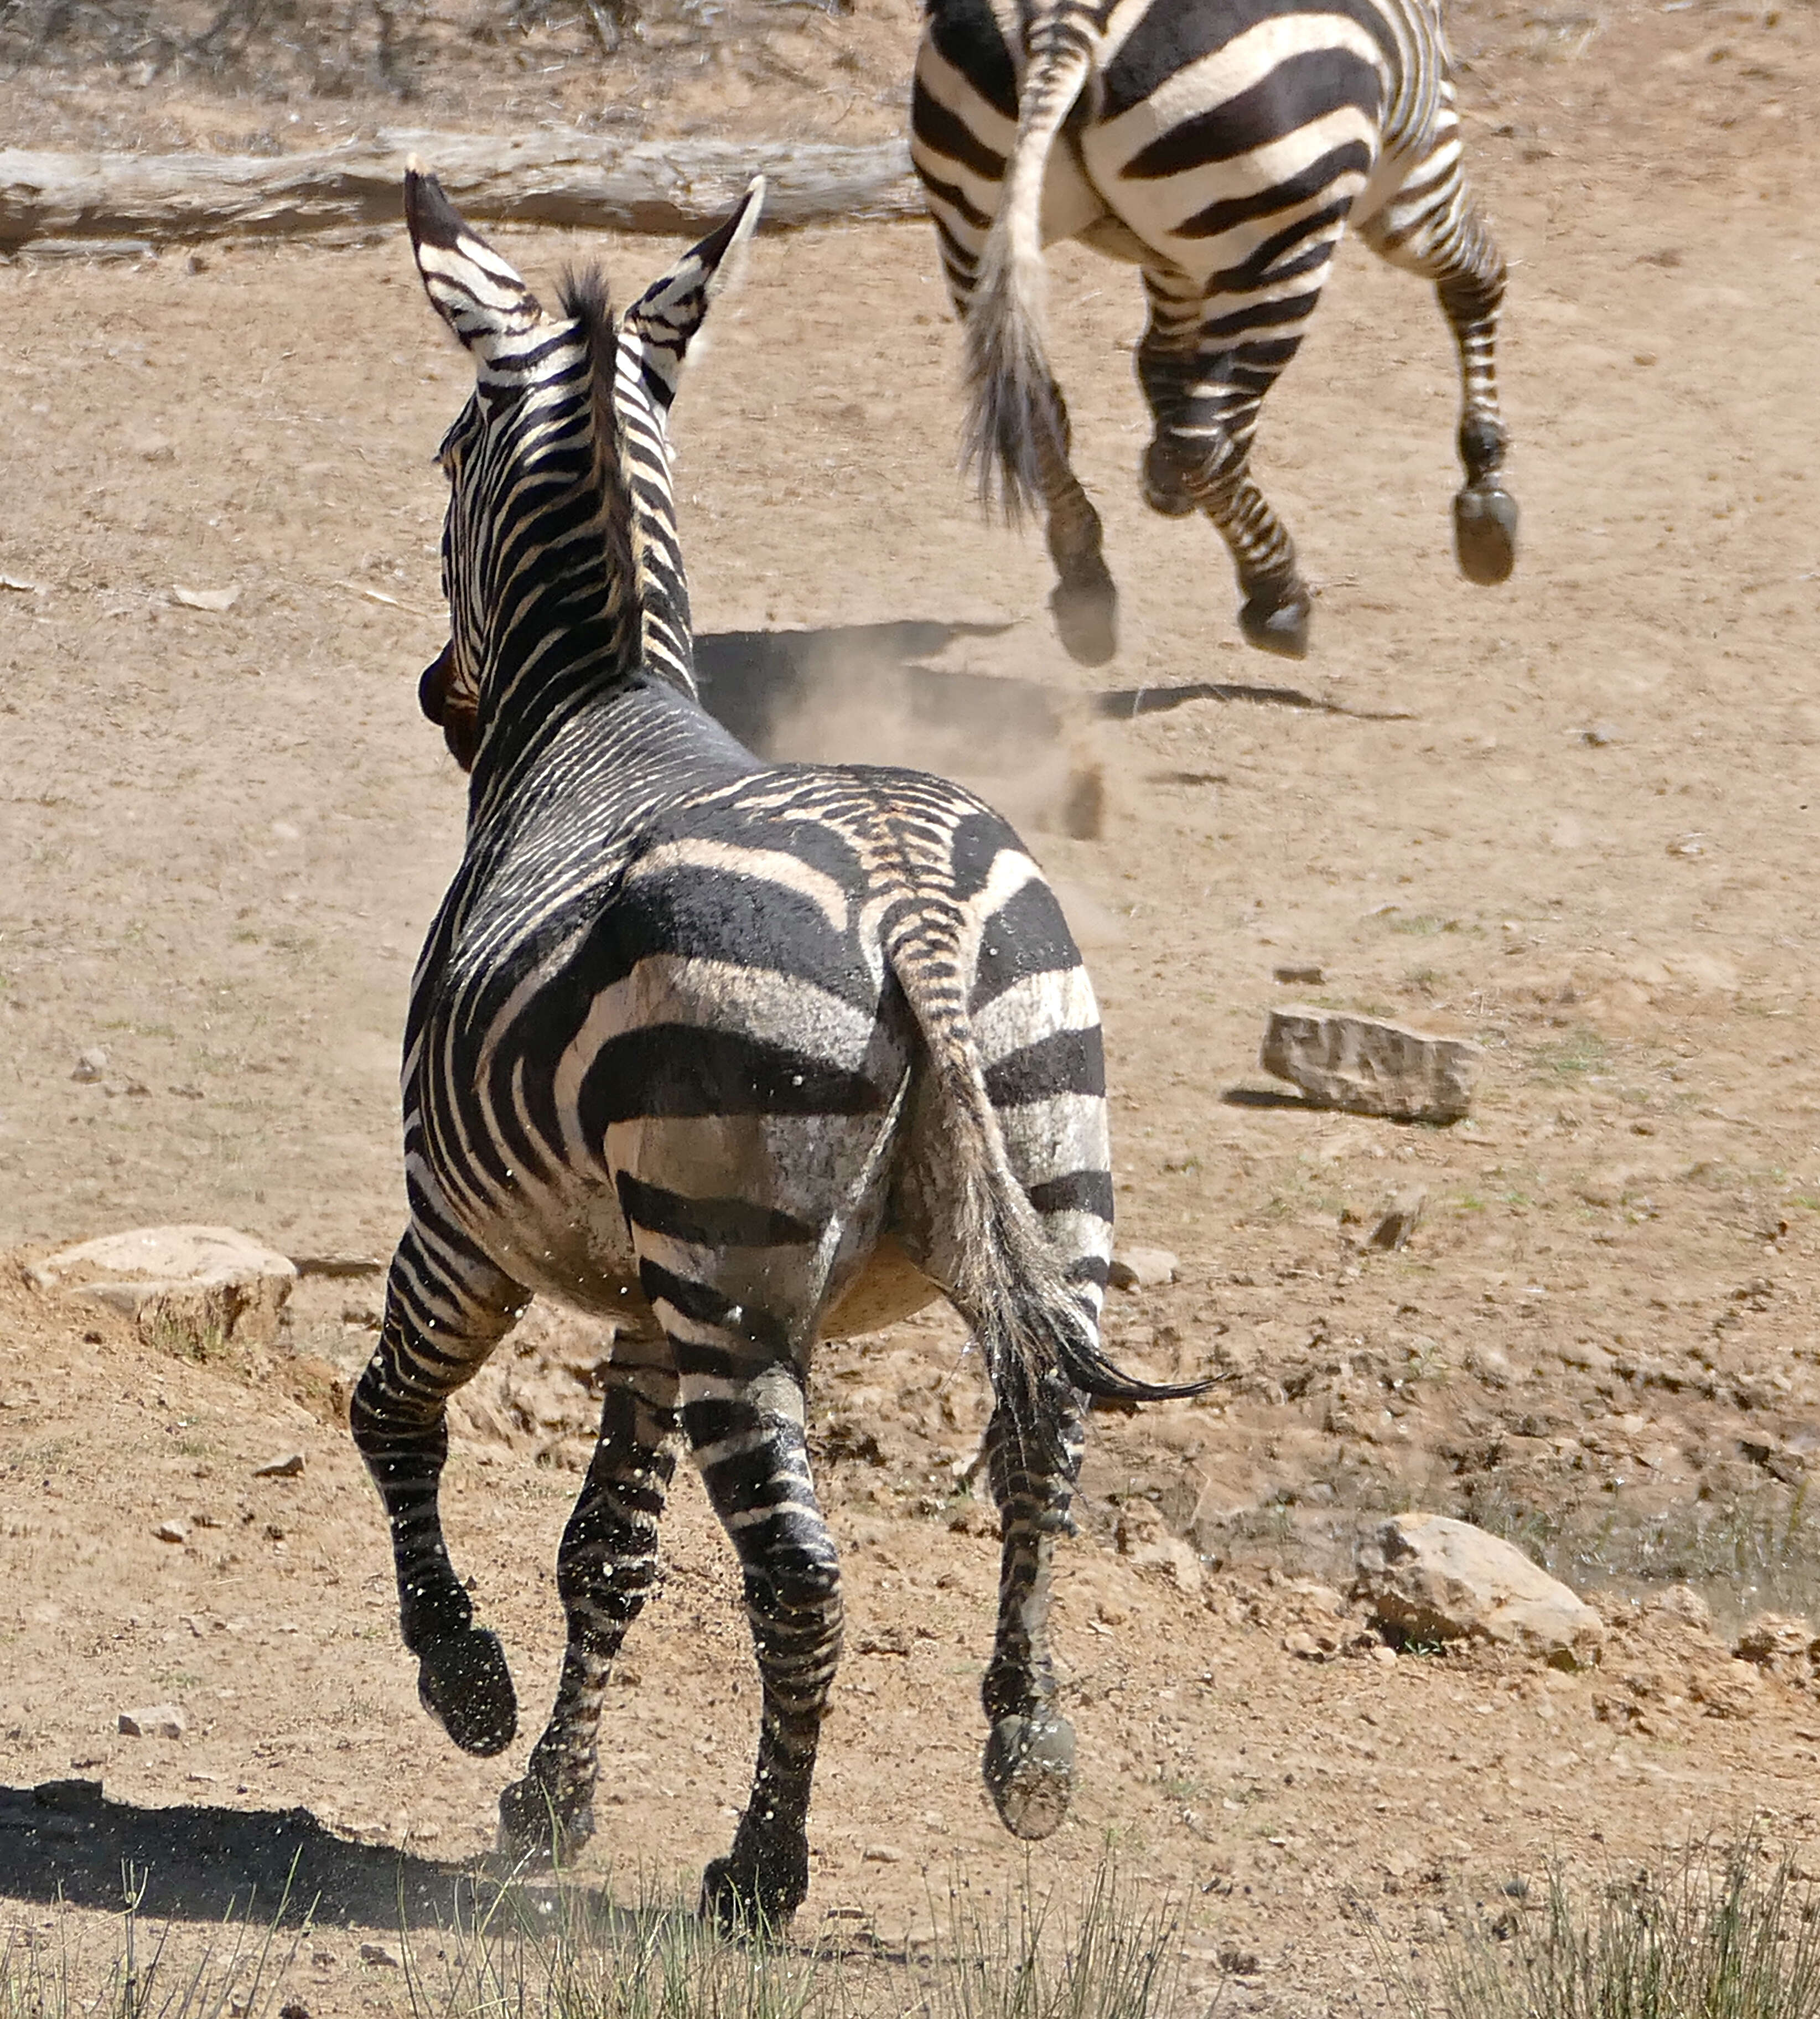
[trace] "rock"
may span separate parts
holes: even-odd
[[[82,1051],[71,1075],[72,1079],[79,1082],[91,1083],[102,1080],[110,1063],[110,1054],[105,1048],[96,1046]]]
[[[1766,1612],[1753,1617],[1740,1635],[1731,1651],[1735,1658],[1759,1668],[1774,1670],[1806,1664],[1815,1641],[1814,1629],[1805,1619]]]
[[[190,1531],[187,1524],[179,1520],[165,1520],[157,1524],[152,1531],[155,1539],[165,1542],[180,1546],[188,1543]]]
[[[862,1851],[862,1861],[867,1862],[890,1865],[904,1861],[905,1854],[900,1848],[884,1844],[875,1844],[868,1847]]]
[[[182,1738],[187,1728],[187,1719],[180,1707],[169,1703],[120,1712],[117,1727],[122,1734],[137,1737],[157,1737],[173,1739]]]
[[[1394,1516],[1362,1542],[1358,1551],[1357,1593],[1370,1602],[1376,1623],[1404,1640],[1479,1639],[1523,1648],[1557,1666],[1575,1668],[1597,1661],[1604,1632],[1597,1612],[1511,1544],[1464,1522],[1420,1512]]]
[[[1318,964],[1286,964],[1275,966],[1272,971],[1273,980],[1279,984],[1317,987],[1323,985],[1326,979],[1324,968]]]
[[[1483,1056],[1481,1047],[1467,1040],[1429,1035],[1388,1021],[1296,1006],[1271,1011],[1260,1057],[1263,1069],[1294,1084],[1318,1104],[1402,1120],[1452,1122],[1467,1113]]]
[[[1169,1576],[1183,1593],[1191,1596],[1199,1593],[1205,1578],[1202,1563],[1192,1544],[1167,1531],[1159,1512],[1150,1502],[1133,1501],[1120,1512],[1115,1532],[1118,1551],[1138,1568],[1158,1569]]]
[[[296,1272],[290,1260],[231,1228],[177,1224],[112,1234],[58,1252],[30,1269],[30,1279],[41,1290],[60,1289],[110,1305],[136,1320],[144,1338],[196,1354],[212,1343],[270,1343],[275,1338],[280,1313],[295,1281]]]
[[[1385,1252],[1395,1252],[1405,1246],[1419,1223],[1426,1202],[1427,1188],[1418,1185],[1397,1194],[1385,1210],[1369,1238],[1368,1246]]]
[[[331,1279],[349,1279],[384,1274],[387,1265],[382,1259],[357,1254],[339,1252],[299,1256],[293,1259],[299,1277],[315,1276]]]
[[[1709,1632],[1713,1623],[1711,1609],[1706,1600],[1692,1586],[1678,1582],[1649,1597],[1644,1606],[1645,1613],[1675,1620],[1690,1628],[1702,1633]]]
[[[400,1967],[398,1955],[389,1945],[378,1941],[366,1941],[361,1944],[359,1952],[361,1961],[371,1966]]]
[[[1109,1264],[1108,1281],[1111,1287],[1128,1292],[1138,1289],[1166,1286],[1176,1281],[1179,1264],[1177,1257],[1169,1251],[1155,1248],[1137,1247],[1121,1251]]]
[[[292,1452],[272,1458],[252,1469],[252,1477],[260,1478],[292,1478],[302,1476],[305,1467],[304,1455],[300,1452]]]

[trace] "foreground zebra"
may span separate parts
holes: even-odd
[[[957,786],[897,769],[760,764],[698,707],[670,484],[666,416],[689,344],[758,212],[761,189],[615,321],[598,275],[566,281],[553,317],[415,169],[405,186],[409,232],[430,301],[473,356],[478,384],[440,451],[451,491],[442,547],[452,633],[420,694],[472,780],[466,852],[419,959],[406,1037],[403,1100],[411,1223],[390,1267],[381,1343],[353,1399],[353,1431],[390,1513],[404,1643],[418,1658],[422,1701],[466,1750],[495,1753],[515,1735],[516,1698],[499,1640],[476,1624],[437,1519],[447,1404],[538,1292],[618,1321],[596,1451],[558,1558],[568,1644],[552,1718],[500,1810],[507,1845],[571,1850],[591,1834],[598,1724],[609,1666],[654,1581],[656,1534],[680,1426],[740,1557],[763,1693],[756,1777],[730,1855],[708,1869],[703,1905],[729,1922],[787,1916],[806,1894],[810,1781],[842,1633],[838,1566],[807,1462],[803,1381],[818,1333],[866,1329],[945,1293],[975,1329],[995,1393],[987,1453],[1004,1533],[997,1643],[985,1679],[985,1779],[1010,1829],[1034,1838],[1055,1829],[1069,1797],[1073,1737],[1057,1710],[1046,1636],[1050,1562],[1080,1457],[1080,1390],[1136,1399],[1180,1393],[1124,1378],[1098,1343],[1112,1210],[1100,1033],[1092,989],[1053,894],[1006,823]]]
[[[1103,557],[1100,520],[1068,466],[1068,419],[1045,355],[1041,324],[1044,243],[1071,237],[1141,268],[1149,314],[1135,363],[1155,428],[1141,472],[1144,502],[1166,517],[1204,511],[1229,545],[1244,597],[1239,623],[1251,644],[1288,658],[1305,654],[1311,600],[1288,533],[1251,478],[1249,459],[1260,401],[1296,351],[1348,220],[1384,259],[1433,281],[1459,347],[1463,397],[1457,443],[1467,480],[1453,506],[1459,569],[1477,584],[1502,582],[1514,566],[1517,509],[1499,480],[1507,441],[1496,401],[1493,346],[1506,269],[1462,173],[1454,90],[1434,0],[928,0],[912,100],[912,150],[966,339],[966,461],[1013,520],[1040,503],[1059,579],[1050,603],[1064,646],[1086,664],[1109,659],[1116,647],[1116,590]]]

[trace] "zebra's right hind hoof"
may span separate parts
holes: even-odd
[[[1052,1834],[1067,1816],[1071,1792],[1075,1751],[1074,1730],[1067,1720],[1049,1715],[1031,1716],[1010,1715],[999,1720],[990,1731],[983,1762],[983,1778],[1006,1828],[1020,1840],[1039,1840]]]
[[[1285,596],[1254,595],[1245,602],[1238,613],[1240,626],[1245,641],[1256,648],[1281,658],[1300,661],[1307,656],[1311,602],[1306,591],[1297,587]]]
[[[511,1743],[517,1731],[516,1696],[507,1662],[497,1635],[482,1629],[471,1628],[430,1638],[419,1647],[419,1700],[462,1751],[481,1757],[497,1754]]]
[[[1465,487],[1455,497],[1453,506],[1456,553],[1461,575],[1477,585],[1495,585],[1509,579],[1515,564],[1519,511],[1512,495],[1489,481],[1478,487]]]
[[[1091,666],[1104,665],[1115,655],[1118,646],[1116,590],[1108,574],[1103,579],[1090,578],[1081,583],[1060,582],[1050,596],[1050,605],[1059,639],[1066,651],[1078,663]]]
[[[1187,489],[1181,464],[1165,441],[1153,439],[1145,450],[1140,474],[1140,495],[1148,509],[1166,518],[1180,519],[1191,516],[1199,508]]]
[[[508,1786],[500,1796],[498,1849],[502,1855],[550,1861],[560,1867],[568,1863],[586,1846],[596,1832],[591,1792],[571,1797],[567,1803],[529,1773],[523,1779]]]

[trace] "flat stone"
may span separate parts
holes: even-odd
[[[117,1727],[125,1736],[155,1737],[174,1739],[183,1737],[187,1728],[187,1719],[180,1707],[169,1703],[120,1712]]]
[[[100,1081],[106,1073],[110,1062],[110,1054],[105,1048],[98,1046],[87,1049],[81,1053],[71,1075],[71,1078],[80,1082],[91,1083]]]
[[[152,1531],[155,1539],[165,1542],[176,1545],[187,1545],[190,1537],[190,1530],[187,1524],[179,1520],[165,1520],[157,1524]]]
[[[1179,1267],[1178,1259],[1173,1252],[1157,1248],[1138,1247],[1122,1250],[1109,1264],[1108,1282],[1111,1288],[1129,1292],[1137,1289],[1166,1286],[1176,1281]]]
[[[1560,1667],[1578,1668],[1597,1661],[1603,1637],[1603,1625],[1596,1611],[1510,1543],[1463,1521],[1423,1513],[1410,1513],[1386,1521],[1361,1542],[1355,1592],[1370,1603],[1375,1622],[1404,1640],[1481,1640],[1521,1648]]]
[[[213,1343],[270,1343],[275,1339],[281,1312],[297,1278],[290,1260],[233,1228],[185,1224],[136,1230],[100,1238],[59,1252],[31,1267],[29,1278],[42,1290],[60,1290],[106,1304],[133,1318],[147,1340],[200,1354]]]
[[[261,1478],[292,1478],[301,1476],[306,1468],[303,1453],[294,1452],[274,1457],[252,1468],[252,1477]]]
[[[900,1848],[884,1844],[874,1844],[866,1847],[862,1853],[862,1861],[890,1865],[905,1861],[905,1854]]]
[[[1431,1035],[1389,1021],[1299,1006],[1271,1011],[1260,1056],[1263,1069],[1291,1082],[1317,1104],[1401,1120],[1452,1122],[1467,1114],[1483,1057],[1481,1048],[1467,1040]]]

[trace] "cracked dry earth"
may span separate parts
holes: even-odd
[[[1584,1876],[1757,1820],[1768,1846],[1820,1840],[1820,1704],[1796,1628],[1750,1627],[1820,1610],[1820,1543],[1806,1511],[1819,1425],[1820,1071],[1815,1066],[1816,538],[1809,446],[1820,398],[1811,372],[1817,21],[1811,9],[1619,8],[1562,18],[1471,5],[1456,14],[1477,176],[1514,263],[1504,351],[1525,546],[1504,591],[1459,583],[1446,553],[1453,390],[1433,307],[1401,279],[1351,256],[1267,416],[1260,463],[1321,583],[1315,651],[1295,669],[1234,642],[1232,589],[1209,535],[1142,513],[1134,464],[1144,437],[1129,364],[1139,312],[1129,276],[1068,249],[1055,256],[1056,354],[1124,593],[1126,637],[1098,689],[1053,644],[1038,543],[980,527],[951,473],[957,346],[917,229],[829,230],[762,242],[680,415],[685,531],[698,620],[737,669],[754,633],[778,666],[814,648],[820,685],[788,687],[770,747],[931,761],[963,770],[1024,825],[1064,893],[1103,994],[1112,1075],[1122,1237],[1173,1251],[1174,1282],[1114,1297],[1110,1332],[1132,1365],[1224,1378],[1203,1403],[1095,1418],[1080,1539],[1065,1550],[1057,1603],[1068,1690],[1082,1740],[1075,1820],[1028,1860],[1038,1882],[1074,1885],[1111,1845],[1131,1873],[1187,1904],[1189,2001],[1271,2015],[1387,2009],[1378,1943],[1427,1968],[1448,1930],[1552,1855]],[[114,1228],[179,1219],[242,1226],[293,1256],[380,1256],[399,1218],[394,1055],[411,953],[459,848],[461,788],[417,716],[414,679],[439,643],[431,451],[463,393],[395,239],[338,249],[212,247],[133,268],[29,262],[1,270],[7,509],[0,524],[0,1238],[28,1254]],[[123,1858],[150,1867],[147,1909],[199,1922],[301,1843],[331,1919],[295,1965],[295,1995],[317,2014],[397,2005],[395,1973],[360,1958],[394,1927],[401,1872],[414,1912],[486,1847],[516,1761],[461,1758],[427,1724],[398,1647],[378,1510],[338,1425],[346,1377],[369,1350],[378,1278],[307,1277],[277,1346],[202,1366],[42,1296],[9,1263],[0,1289],[0,1923],[42,1932],[61,1889],[96,1945]],[[978,1667],[988,1644],[994,1548],[963,1481],[981,1405],[977,1371],[951,1321],[828,1347],[814,1398],[821,1461],[853,1608],[813,1825],[814,1883],[802,1925],[924,1930],[955,1861],[1002,1898],[1025,1869],[977,1782]],[[644,1862],[667,1882],[723,1847],[744,1787],[755,1716],[729,1560],[692,1485],[678,1496],[662,1597],[640,1622],[614,1698],[615,1753],[601,1831],[577,1879]],[[553,1555],[589,1419],[600,1339],[560,1314],[536,1314],[462,1405],[451,1470],[451,1529],[535,1713],[554,1680]],[[1519,1540],[1601,1608],[1608,1640],[1597,1669],[1564,1675],[1491,1652],[1384,1647],[1347,1595],[1354,1539],[1387,1510],[1459,1513]],[[1246,1102],[1277,967],[1320,967],[1298,992],[1476,1038],[1487,1048],[1474,1115],[1448,1131]],[[623,294],[667,248],[575,235],[503,233],[501,242],[546,281],[565,257],[604,257]],[[912,24],[863,13],[854,50],[879,92],[906,76]],[[175,1741],[116,1731],[121,1709],[177,1702],[189,1728]],[[1383,1254],[1367,1238],[1394,1196],[1420,1187],[1413,1239]],[[788,130],[784,89],[746,97],[720,131]],[[1059,809],[1097,767],[1100,832],[1073,839]],[[82,138],[80,94],[59,98],[44,137]],[[254,1479],[277,1451],[301,1450],[300,1477]],[[186,607],[176,587],[237,592],[229,608]],[[973,724],[956,697],[1012,701]]]

